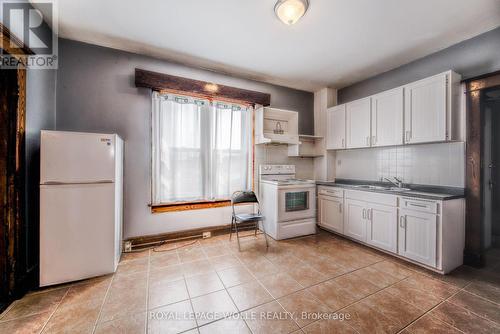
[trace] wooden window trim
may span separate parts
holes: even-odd
[[[224,207],[231,206],[231,199],[220,199],[212,201],[203,200],[195,201],[177,202],[158,204],[150,204],[152,214],[153,213],[161,213],[183,211],[203,209]],[[255,191],[255,112],[252,112],[251,147],[250,160],[251,158],[251,187],[252,191]],[[190,95],[183,92],[184,95]],[[236,102],[241,104],[241,102]]]
[[[206,201],[202,201],[180,202],[170,203],[154,205],[151,205],[151,209],[152,213],[158,213],[171,212],[182,211],[203,209],[224,207],[231,206],[231,200],[227,199],[220,199],[222,200]]]
[[[270,105],[270,94],[258,92],[227,86],[191,79],[144,70],[135,68],[135,81],[136,87],[141,87],[150,88],[161,93],[168,93],[188,96],[206,99],[212,101],[218,101],[239,104],[253,107],[257,104],[265,106]],[[167,203],[150,205],[152,213],[158,213],[182,211],[223,207],[230,206],[232,202],[228,199],[210,201],[204,200],[196,201]],[[255,191],[255,113],[252,111],[251,148],[250,158],[251,160],[251,189]],[[215,92],[206,89],[210,86],[218,88]]]

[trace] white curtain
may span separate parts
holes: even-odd
[[[252,110],[246,106],[176,95],[153,93],[152,128],[152,194],[153,204],[158,204],[185,201],[227,199],[235,190],[245,190],[250,188],[251,172],[251,120]]]

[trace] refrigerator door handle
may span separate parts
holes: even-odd
[[[41,184],[42,185],[57,185],[76,184],[99,184],[112,183],[115,181],[111,180],[94,180],[96,181],[78,182],[69,182],[51,181],[47,181]]]

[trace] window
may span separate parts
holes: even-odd
[[[152,189],[153,205],[168,204],[178,202],[210,201],[228,199],[234,191],[250,189],[251,176],[251,138],[252,132],[251,109],[247,106],[183,96],[153,92],[152,131],[153,156],[152,163]]]

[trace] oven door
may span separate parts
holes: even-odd
[[[310,218],[314,218],[316,214],[316,201],[315,186],[305,187],[283,187],[278,190],[278,221],[282,222]]]

